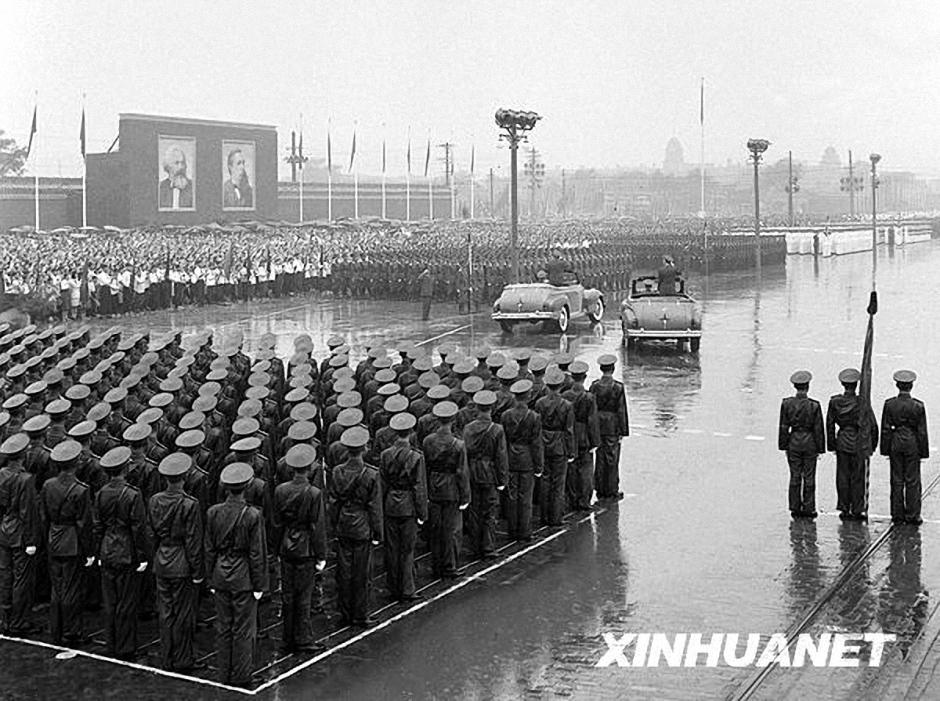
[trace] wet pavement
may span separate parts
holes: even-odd
[[[792,391],[787,378],[798,367],[814,372],[810,394],[823,402],[840,390],[836,377],[842,367],[859,365],[871,278],[871,255],[865,253],[835,258],[790,257],[785,268],[765,269],[759,281],[752,273],[719,274],[692,280],[691,290],[704,304],[704,335],[698,356],[653,343],[628,351],[622,345],[616,304],[610,302],[603,327],[574,324],[566,337],[525,328],[508,337],[484,313],[470,317],[436,305],[433,322],[419,322],[417,304],[298,298],[200,310],[157,313],[117,321],[133,328],[244,331],[248,350],[263,332],[278,334],[278,351],[285,354],[295,333],[309,332],[320,350],[334,332],[348,337],[356,356],[368,339],[454,341],[465,350],[480,343],[499,349],[527,346],[550,352],[564,348],[589,361],[608,351],[618,354],[629,400],[631,436],[624,441],[620,478],[627,498],[500,567],[261,692],[261,698],[684,698],[736,698],[750,688],[754,668],[594,668],[606,648],[602,633],[787,633],[819,602],[821,606],[800,631],[896,632],[882,669],[773,669],[753,688],[753,698],[893,698],[910,688],[930,688],[922,668],[933,650],[924,638],[938,630],[936,592],[940,591],[940,486],[925,496],[923,528],[889,527],[887,459],[876,456],[871,463],[870,523],[841,522],[835,512],[834,455],[822,456],[817,474],[818,520],[792,522],[786,505],[787,467],[775,446],[779,399]],[[940,342],[940,301],[929,293],[940,261],[940,246],[933,242],[880,253],[878,267],[880,310],[876,320],[873,402],[878,416],[883,399],[894,394],[891,372],[906,366],[920,375],[913,394],[926,401],[928,420],[940,409],[940,386],[933,362]],[[1,641],[3,698],[33,698],[61,692],[66,679],[75,698],[228,698],[235,694],[82,658],[55,660],[53,652]],[[933,458],[922,465],[925,489],[939,472]]]

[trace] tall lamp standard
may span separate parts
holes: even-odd
[[[879,184],[879,180],[877,174],[877,165],[881,159],[881,155],[876,153],[871,153],[869,158],[871,163],[871,179],[872,201],[872,236],[873,258],[873,276],[877,263],[877,218],[876,191]]]
[[[542,117],[535,112],[503,109],[499,109],[495,114],[495,120],[498,127],[503,130],[499,138],[508,141],[511,155],[511,258],[513,282],[519,283],[519,264],[518,243],[517,152],[519,143],[527,140],[527,133],[533,129],[536,123]]]
[[[759,270],[761,265],[760,213],[759,190],[759,164],[762,158],[762,154],[766,151],[770,144],[770,142],[764,139],[749,139],[747,142],[747,147],[750,152],[754,168],[754,198],[755,220],[755,243],[756,265]]]

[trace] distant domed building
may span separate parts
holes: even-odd
[[[673,136],[667,143],[665,150],[665,156],[663,164],[663,173],[667,176],[677,176],[684,175],[686,170],[683,147],[677,137]]]

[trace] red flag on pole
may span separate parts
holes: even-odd
[[[356,153],[356,131],[354,127],[351,150],[349,167],[348,172],[352,172]]]
[[[30,133],[27,147],[26,152],[25,159],[28,160],[30,154],[34,136],[37,131],[37,107],[39,106],[34,106],[34,112],[32,118]]]
[[[427,144],[426,159],[424,171],[424,177],[427,177],[429,172],[430,152],[431,152],[430,139],[428,138]]]

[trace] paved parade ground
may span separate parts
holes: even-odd
[[[245,691],[221,688],[208,680],[160,676],[146,669],[8,639],[0,641],[0,688],[4,699],[50,698],[189,699],[256,697],[284,700],[314,698],[743,698],[876,698],[930,695],[929,677],[937,660],[930,644],[940,629],[936,591],[940,591],[940,474],[934,457],[923,463],[924,525],[890,525],[887,459],[876,455],[871,462],[869,523],[839,520],[835,507],[835,454],[822,455],[817,474],[817,520],[791,520],[787,507],[787,466],[775,443],[780,399],[793,391],[787,379],[796,368],[813,371],[810,395],[824,403],[841,389],[836,377],[841,368],[860,365],[871,276],[871,254],[816,259],[796,256],[762,273],[724,273],[690,279],[690,290],[704,306],[704,334],[698,355],[656,344],[622,348],[617,299],[609,298],[603,326],[574,323],[566,337],[526,328],[505,336],[484,310],[472,317],[435,304],[430,322],[421,322],[418,304],[309,297],[155,313],[93,323],[103,329],[115,322],[133,330],[212,329],[223,336],[243,331],[249,356],[262,333],[276,333],[278,355],[288,356],[295,334],[309,332],[321,359],[331,334],[345,336],[355,364],[368,340],[411,340],[431,347],[448,340],[464,351],[483,344],[495,350],[530,347],[545,355],[565,349],[591,366],[588,384],[599,375],[596,359],[614,352],[627,391],[631,434],[623,443],[620,471],[625,498],[555,530],[541,530],[532,543],[509,546],[494,564],[473,564],[456,584],[431,583],[421,604],[382,609],[379,626],[352,634],[321,616],[314,621],[328,649],[316,657],[280,659],[274,653],[278,629],[273,627],[257,688]],[[894,633],[880,668],[774,668],[759,676],[757,668],[594,667],[608,648],[603,634],[648,633],[796,634],[805,632]],[[940,304],[931,291],[940,262],[940,246],[933,242],[880,253],[872,399],[879,421],[882,400],[895,394],[891,373],[902,367],[918,372],[913,394],[926,403],[928,421],[940,411],[940,381],[934,361],[940,342]]]

